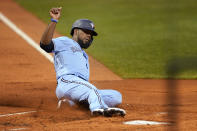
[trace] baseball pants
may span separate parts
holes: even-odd
[[[66,75],[58,79],[58,84],[56,90],[56,95],[58,98],[59,99],[64,98],[70,100],[74,102],[87,101],[89,105],[89,109],[92,111],[96,109],[105,109],[109,107],[114,107],[122,102],[122,96],[119,91],[113,90],[101,90],[97,89],[94,85],[90,84],[89,82],[82,79],[76,76],[72,75]]]

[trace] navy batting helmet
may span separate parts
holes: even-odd
[[[87,19],[80,19],[78,20],[77,20],[73,23],[72,28],[70,34],[73,35],[74,31],[74,29],[78,28],[79,29],[86,29],[92,31],[94,36],[95,36],[99,35],[95,32],[95,27],[93,22]]]

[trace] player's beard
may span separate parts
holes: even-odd
[[[83,43],[83,40],[79,38],[78,39],[78,44],[79,44],[81,48],[86,49],[92,44],[93,38],[89,41],[85,43],[84,41]]]

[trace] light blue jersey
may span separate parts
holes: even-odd
[[[78,43],[72,39],[71,39],[67,37],[63,36],[64,37],[60,37],[53,39],[54,47],[54,52],[53,50],[54,56],[54,62],[56,74],[56,79],[58,80],[61,76],[69,74],[71,74],[79,77],[82,78],[87,81],[89,80],[89,68],[88,55],[84,52],[86,51],[82,50]]]
[[[51,37],[52,33],[50,29],[54,29],[54,23],[49,25],[42,37],[40,43],[40,47],[44,50],[49,53],[54,53],[54,65],[56,73],[57,85],[56,91],[56,95],[59,100],[58,104],[58,108],[60,108],[61,102],[68,102],[71,106],[77,104],[77,103],[82,104],[88,104],[92,115],[103,115],[108,117],[116,115],[121,116],[125,116],[125,110],[118,108],[113,108],[122,102],[122,97],[121,93],[115,90],[107,89],[102,90],[98,89],[92,84],[89,81],[89,65],[88,56],[83,49],[87,49],[91,44],[93,40],[93,36],[97,36],[97,34],[94,30],[94,26],[93,22],[87,19],[79,19],[72,25],[71,34],[75,40],[65,36],[55,38],[51,41]],[[54,15],[60,15],[61,8],[53,8],[49,11],[53,22],[58,22],[54,19]],[[78,33],[75,33],[75,29],[78,29]],[[48,43],[49,39],[51,42]]]
[[[92,112],[97,109],[106,109],[109,107],[113,107],[121,103],[122,102],[122,98],[121,94],[117,91],[113,90],[98,90],[95,86],[88,82],[89,78],[89,66],[88,57],[86,53],[85,53],[77,42],[69,38],[64,36],[65,37],[59,37],[52,40],[54,45],[54,51],[53,49],[54,57],[54,64],[56,73],[56,77],[58,84],[56,90],[56,96],[60,99],[64,98],[68,100],[72,103],[76,102],[77,101],[82,102],[80,101],[85,101],[89,103],[89,107]]]

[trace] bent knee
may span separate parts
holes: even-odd
[[[122,102],[122,94],[116,101],[117,105],[121,104]]]
[[[116,105],[118,105],[122,103],[122,96],[120,92],[116,91],[115,100]]]

